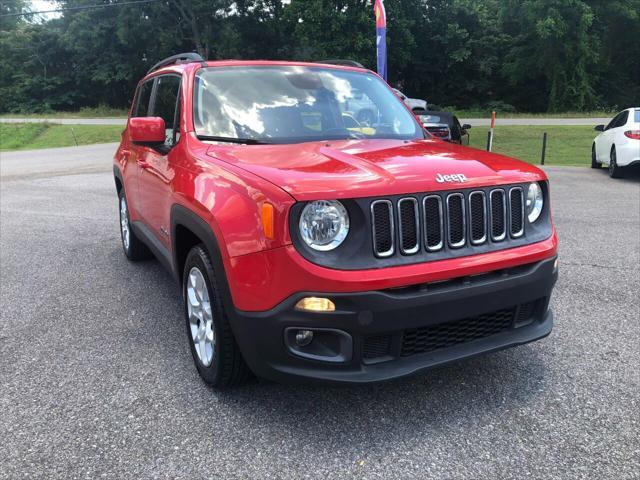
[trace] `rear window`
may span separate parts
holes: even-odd
[[[635,116],[634,120],[636,123],[640,123],[640,110],[635,110]]]

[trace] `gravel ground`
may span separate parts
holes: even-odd
[[[431,478],[438,479],[555,478],[632,479],[640,472],[639,403],[640,177],[612,181],[603,171],[575,168],[550,168],[554,214],[561,241],[561,276],[552,301],[557,323],[551,336],[536,343],[444,367],[413,378],[380,385],[336,388],[281,385],[257,381],[228,393],[213,392],[200,381],[192,364],[181,315],[179,291],[156,261],[134,264],[125,261],[119,242],[116,196],[107,155],[96,160],[93,172],[66,176],[59,164],[32,177],[26,159],[22,173],[15,163],[0,185],[0,254],[1,270],[0,315],[0,478],[141,478]],[[9,166],[13,158],[3,153],[1,165]]]

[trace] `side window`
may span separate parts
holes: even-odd
[[[614,117],[612,121],[606,126],[605,130],[609,130],[615,128],[625,125],[626,123],[628,112],[625,111],[620,113]]]
[[[619,115],[618,113],[607,125],[606,124],[605,131],[615,127],[615,123],[617,122]]]
[[[151,96],[153,84],[153,80],[149,80],[140,86],[136,95],[136,103],[134,111],[132,116],[137,117],[143,117],[148,116],[149,107]]]
[[[179,118],[177,104],[181,81],[180,77],[172,75],[158,77],[152,108],[152,116],[160,117],[165,121],[166,135],[166,142],[169,146],[174,144],[174,128],[177,136],[179,129]]]
[[[621,127],[626,125],[628,120],[629,113],[628,111],[624,111],[620,119],[616,124],[616,127]]]

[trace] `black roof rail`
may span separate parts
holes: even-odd
[[[326,64],[344,66],[366,69],[362,64],[353,60],[341,59],[331,59],[329,60],[316,61],[313,63]]]
[[[181,63],[201,62],[204,66],[206,65],[205,61],[198,53],[192,52],[188,52],[186,53],[182,53],[171,56],[164,59],[154,65],[148,70],[147,75],[158,69],[169,65]]]

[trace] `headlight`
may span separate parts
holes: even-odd
[[[542,189],[538,183],[531,183],[528,188],[526,200],[526,210],[528,219],[530,223],[535,222],[539,217],[542,211],[544,202],[543,197]]]
[[[314,201],[305,206],[302,211],[299,223],[300,234],[304,242],[310,247],[315,250],[322,251],[329,251],[335,249],[343,242],[347,235],[349,230],[349,216],[344,206],[339,201],[331,201],[323,200],[321,201]]]

